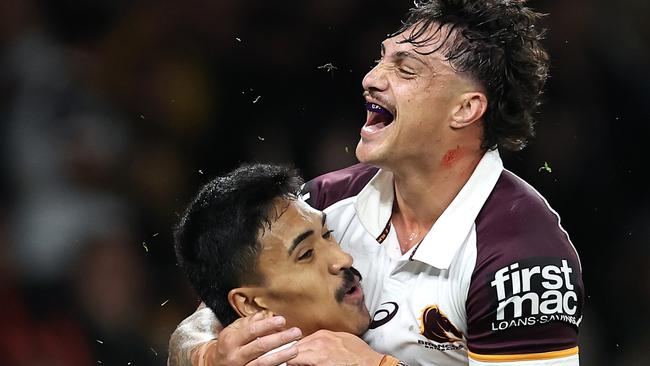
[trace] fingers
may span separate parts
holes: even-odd
[[[289,366],[303,366],[325,364],[327,360],[326,351],[330,348],[325,346],[328,338],[331,338],[332,333],[328,331],[318,331],[301,339],[294,345],[298,351],[298,355],[288,362]]]
[[[287,330],[260,337],[249,343],[243,346],[240,350],[241,357],[245,359],[251,360],[265,354],[270,351],[274,350],[291,342],[298,340],[302,334],[300,329],[294,327]],[[298,351],[295,345],[293,345],[286,350],[284,350],[277,352],[289,351],[291,352],[285,352],[280,356],[273,357],[273,360],[262,360],[275,354],[276,353],[259,358],[261,362],[272,362],[276,359],[281,359],[281,363],[286,361],[295,356]],[[278,363],[263,363],[259,365],[275,365]]]
[[[227,328],[229,331],[225,336],[229,338],[225,342],[237,346],[242,346],[251,342],[258,338],[269,334],[276,333],[284,329],[286,321],[282,316],[273,316],[268,312],[259,312],[250,317],[241,318],[236,321]]]
[[[318,352],[312,349],[305,349],[298,352],[297,356],[287,361],[289,366],[297,366],[316,365],[321,361],[322,357],[318,353]]]
[[[288,365],[295,366],[300,366],[329,365],[333,364],[340,365],[376,365],[380,364],[383,355],[373,350],[361,339],[351,334],[342,332],[338,333],[322,330],[300,340],[295,345],[298,349],[298,356],[290,361]]]
[[[298,328],[285,329],[286,321],[282,316],[274,316],[268,312],[259,312],[250,317],[238,319],[220,333],[217,345],[211,355],[215,365],[265,365],[273,366],[281,364],[292,358],[298,353],[295,346],[270,355],[265,355],[266,353],[300,338],[302,334]]]
[[[302,346],[319,340],[320,339],[332,339],[336,338],[337,333],[325,330],[319,330],[301,339],[300,339],[297,344],[298,346]]]
[[[298,351],[295,345],[291,345],[293,346],[281,350],[258,358],[250,362],[245,366],[275,366],[283,364],[288,362],[294,359],[298,355]]]

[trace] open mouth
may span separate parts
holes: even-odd
[[[356,299],[363,294],[362,290],[360,286],[360,278],[356,276],[354,276],[354,280],[349,284],[348,283],[347,289],[344,293],[344,299],[356,300],[354,299]]]
[[[359,286],[357,285],[353,285],[349,290],[345,292],[346,295],[350,295],[356,292],[359,288]]]
[[[343,276],[343,282],[340,288],[337,290],[335,296],[338,303],[343,302],[355,305],[363,304],[363,297],[364,299],[363,291],[360,285],[362,279],[362,275],[353,266],[344,271]]]
[[[392,123],[394,119],[394,114],[386,108],[376,103],[370,102],[366,102],[366,110],[369,111],[366,123],[364,127],[368,132],[373,132],[382,129],[386,127]]]

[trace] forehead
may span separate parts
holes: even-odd
[[[278,199],[274,206],[274,211],[269,215],[270,223],[270,227],[265,226],[260,236],[260,241],[265,250],[276,246],[288,248],[296,237],[308,230],[315,230],[321,226],[322,222],[322,213],[314,209],[304,202],[300,200],[292,199]]]
[[[382,49],[388,56],[392,53],[404,51],[410,52],[423,58],[441,61],[446,61],[444,54],[448,47],[452,45],[458,33],[452,26],[448,24],[441,26],[437,23],[432,23],[428,25],[422,23],[418,23],[408,28],[403,32],[388,38],[382,42]]]

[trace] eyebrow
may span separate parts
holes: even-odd
[[[314,234],[314,230],[308,230],[300,234],[293,240],[292,244],[288,250],[288,254],[290,257],[298,245],[302,243],[305,239]],[[326,219],[326,214],[322,212],[322,224],[324,227]]]
[[[406,51],[397,51],[392,57],[397,60],[401,61],[405,59],[413,59],[426,66],[427,64],[420,58],[414,54],[410,52]]]
[[[398,61],[401,61],[405,59],[410,58],[415,60],[426,66],[428,64],[415,54],[411,52],[407,51],[398,51],[391,55],[391,59],[392,58]],[[383,43],[381,43],[381,56],[384,57],[386,51],[385,47]]]

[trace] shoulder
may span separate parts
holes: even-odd
[[[582,315],[582,306],[584,297],[580,261],[567,233],[560,224],[560,217],[534,188],[512,173],[504,170],[495,187],[476,219],[476,262],[472,276],[466,303],[470,356],[492,360],[502,358],[517,360],[541,354],[555,355],[571,364],[577,349],[577,331]]]
[[[571,257],[572,261],[578,262],[578,258],[567,233],[562,227],[558,213],[552,209],[544,197],[530,185],[509,171],[504,170],[491,194],[476,219],[477,239],[477,247],[480,262],[482,256],[510,256],[513,260],[519,257],[564,255]]]
[[[306,202],[316,209],[322,210],[340,201],[350,197],[356,196],[366,185],[378,171],[378,168],[359,163],[346,168],[321,175],[305,183],[302,195]]]

